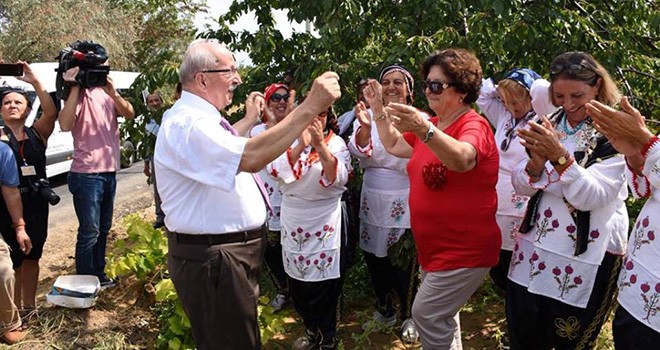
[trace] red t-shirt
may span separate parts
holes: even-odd
[[[501,245],[500,230],[496,222],[497,197],[496,186],[498,175],[499,156],[493,133],[487,121],[471,109],[445,129],[444,133],[460,141],[467,142],[474,146],[477,152],[477,165],[471,171],[460,173],[448,170],[426,145],[414,133],[404,133],[404,138],[413,148],[412,156],[407,166],[410,182],[410,193],[411,227],[417,246],[419,263],[426,272],[443,271],[461,268],[490,267],[497,264]],[[434,117],[429,120],[434,123],[439,119]]]

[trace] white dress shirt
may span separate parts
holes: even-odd
[[[180,99],[164,115],[155,148],[155,163],[158,188],[162,201],[162,209],[166,215],[165,223],[168,230],[181,233],[194,234],[218,234],[258,228],[266,221],[267,209],[263,198],[252,175],[238,170],[243,151],[248,139],[233,135],[220,125],[222,115],[212,104],[194,94],[184,91]]]

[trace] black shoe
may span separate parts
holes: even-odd
[[[320,334],[310,330],[306,330],[304,335],[296,340],[294,343],[293,349],[298,350],[314,350],[319,348],[319,344],[322,338]]]

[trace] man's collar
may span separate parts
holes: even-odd
[[[197,95],[193,93],[183,90],[179,101],[186,104],[202,110],[204,112],[209,115],[215,115],[222,116],[222,114],[218,111],[216,107],[209,102]]]

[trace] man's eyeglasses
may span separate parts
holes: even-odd
[[[288,101],[290,95],[288,93],[286,94],[273,93],[270,98],[270,101],[275,102],[279,102],[282,100]]]
[[[550,68],[550,75],[554,76],[565,72],[572,75],[576,75],[580,73],[585,70],[587,70],[596,73],[593,69],[584,62],[579,63],[559,64],[552,65]]]
[[[437,95],[442,93],[444,90],[449,88],[449,87],[457,85],[456,83],[450,83],[438,81],[431,81],[427,80],[422,82],[423,89],[426,90],[427,88],[431,91],[430,92]]]
[[[234,67],[231,68],[221,69],[212,69],[202,70],[201,73],[231,73],[232,76],[238,72],[238,69]]]

